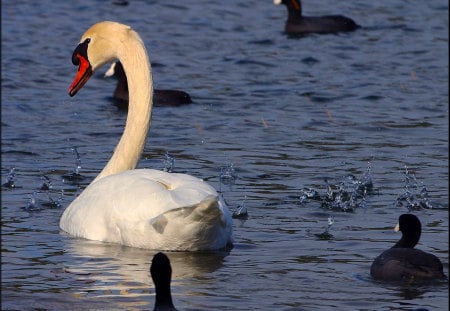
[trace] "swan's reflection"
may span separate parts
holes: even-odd
[[[67,238],[67,244],[66,255],[73,258],[65,264],[65,272],[73,275],[79,286],[79,295],[100,296],[136,296],[154,294],[153,285],[149,271],[152,258],[159,251],[128,247],[114,244],[109,244],[95,241]],[[172,269],[172,287],[184,286],[198,279],[203,279],[206,275],[215,271],[222,267],[224,259],[229,253],[225,252],[165,252],[171,261]]]

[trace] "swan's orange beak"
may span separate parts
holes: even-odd
[[[79,67],[76,75],[72,83],[69,88],[69,94],[71,97],[73,96],[80,90],[93,74],[92,68],[89,62],[85,57],[78,53],[73,55],[73,57],[77,59]]]
[[[72,55],[72,63],[77,66],[78,66],[78,70],[73,82],[70,86],[68,92],[71,97],[75,95],[84,85],[89,79],[93,73],[92,67],[89,61],[88,54],[88,49],[91,39],[87,38],[81,43],[77,46]]]

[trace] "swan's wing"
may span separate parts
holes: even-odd
[[[187,224],[200,223],[205,225],[213,221],[220,220],[220,224],[225,227],[225,225],[221,218],[223,214],[218,205],[218,196],[208,196],[206,199],[199,203],[188,206],[179,207],[168,211],[149,220],[149,223],[158,233],[163,234],[166,227],[170,220],[180,221]]]

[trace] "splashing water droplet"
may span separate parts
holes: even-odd
[[[300,191],[300,197],[299,195],[300,204],[304,204],[309,200],[319,200],[321,199],[319,193],[315,190],[311,188],[305,187],[301,190]]]
[[[334,236],[329,232],[331,228],[335,221],[333,216],[331,215],[330,215],[327,220],[327,227],[324,232],[323,232],[319,234],[314,234],[321,240],[330,240],[334,238]]]
[[[234,165],[231,161],[229,164],[225,166],[220,168],[220,178],[224,183],[225,184],[234,184],[236,177],[235,172]]]
[[[31,195],[27,204],[25,208],[27,210],[31,211],[38,210],[40,209],[37,203],[37,193],[35,190]]]
[[[40,178],[43,180],[43,183],[41,187],[41,190],[45,190],[48,191],[52,189],[53,187],[53,185],[49,177],[45,175],[44,176]]]
[[[331,214],[328,218],[328,226],[329,228],[333,225],[335,221],[333,216]]]
[[[75,156],[76,160],[76,165],[74,173],[78,175],[81,168],[81,159],[79,153],[77,149],[77,147],[74,147],[70,149],[73,151],[73,152]]]
[[[14,167],[10,169],[8,175],[7,174],[7,179],[6,183],[3,184],[4,187],[10,188],[14,188],[16,187],[15,182],[16,175],[15,174],[15,169]]]
[[[420,184],[415,175],[415,174],[410,171],[405,164],[404,179],[404,192],[398,195],[395,204],[397,207],[401,207],[405,206],[409,210],[417,210],[422,208],[429,209],[433,208],[432,204],[429,202],[428,193],[426,187]]]
[[[172,156],[166,151],[165,156],[164,154],[163,167],[163,171],[168,172],[173,172],[174,166],[175,158]]]
[[[82,167],[81,164],[81,158],[77,149],[77,147],[72,147],[71,150],[72,150],[75,157],[76,162],[75,164],[75,168],[72,173],[66,174],[63,175],[63,182],[66,182],[77,183],[85,179],[85,177],[79,173]]]
[[[225,166],[220,167],[219,178],[219,192],[222,192],[222,185],[227,185],[231,189],[235,184],[236,178],[237,180],[237,174],[236,176],[235,171],[234,164],[231,162]]]
[[[232,218],[239,219],[247,219],[248,217],[248,211],[246,206],[246,202],[247,196],[245,196],[242,202],[236,209],[233,213],[232,216]]]

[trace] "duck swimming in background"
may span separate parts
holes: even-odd
[[[419,219],[413,214],[402,214],[399,218],[399,222],[394,230],[402,232],[402,237],[393,247],[385,251],[375,258],[372,264],[370,273],[374,279],[386,281],[403,281],[411,282],[415,280],[425,280],[446,278],[441,261],[434,255],[414,248],[420,239],[421,233],[421,224]]]
[[[360,27],[350,18],[340,15],[310,16],[302,16],[302,5],[300,0],[274,0],[274,4],[278,5],[282,4],[286,5],[288,12],[288,18],[285,24],[285,32],[289,34],[295,34],[304,35],[313,33],[324,34],[353,31]]]
[[[117,77],[117,82],[113,97],[117,106],[120,108],[127,109],[129,99],[127,78],[124,70],[122,65],[119,61],[117,62],[113,62],[108,70],[104,74],[105,77]],[[153,106],[179,106],[189,104],[193,102],[189,94],[183,91],[178,90],[162,89],[154,89],[153,98]]]
[[[169,258],[164,253],[160,252],[153,257],[150,269],[150,273],[155,287],[156,299],[155,297],[154,311],[177,311],[173,304],[171,292],[171,284],[172,270]]]
[[[129,105],[126,123],[122,136],[110,160],[99,174],[64,211],[60,220],[60,228],[75,237],[149,249],[191,251],[229,249],[233,244],[232,221],[231,214],[223,199],[213,187],[200,179],[186,174],[172,173],[151,169],[135,169],[138,163],[144,148],[150,126],[153,100],[153,83],[150,63],[145,46],[140,37],[130,26],[110,21],[104,21],[91,26],[83,35],[72,56],[73,64],[79,66],[74,80],[69,88],[69,95],[74,96],[100,67],[118,59],[122,64],[128,79],[129,95]],[[180,119],[184,123],[189,121]]]

